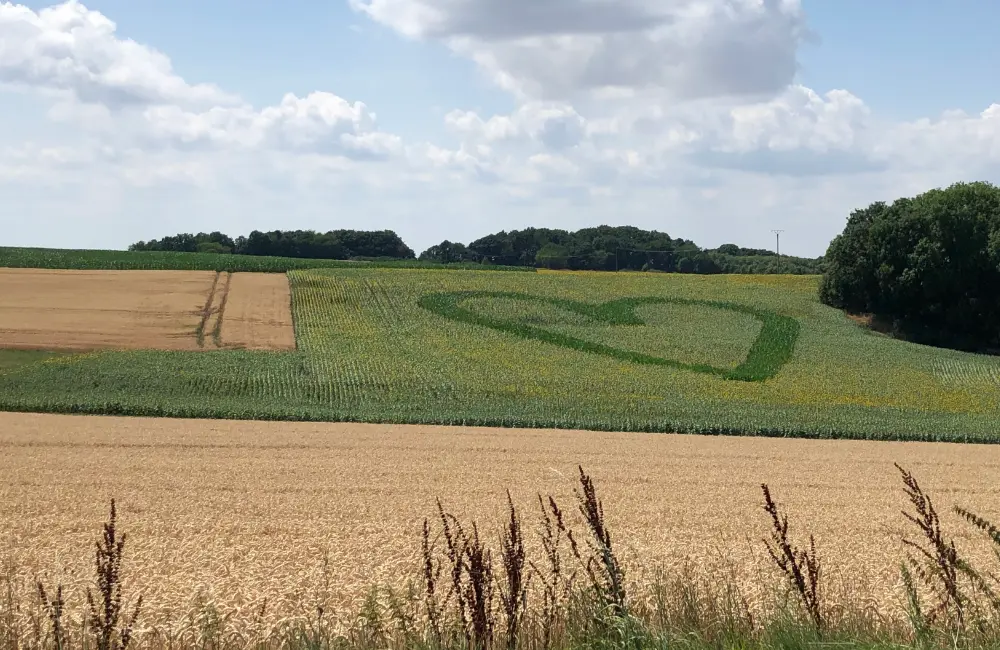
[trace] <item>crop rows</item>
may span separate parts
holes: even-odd
[[[760,381],[773,377],[791,357],[800,326],[796,320],[773,312],[726,302],[660,297],[627,298],[610,301],[598,305],[554,298],[540,298],[529,294],[509,292],[454,292],[425,294],[417,303],[434,314],[456,321],[490,328],[529,340],[536,340],[580,351],[642,365],[658,365],[745,381]],[[717,367],[707,363],[691,363],[569,335],[561,331],[561,324],[542,323],[550,327],[540,327],[525,319],[521,308],[523,301],[540,302],[584,318],[586,325],[604,325],[606,329],[618,329],[623,326],[636,329],[649,324],[636,310],[651,305],[675,305],[698,306],[750,316],[762,324],[742,363],[733,368]],[[511,312],[500,317],[492,317],[465,306],[466,301],[477,299],[515,301]]]
[[[285,353],[219,351],[206,353],[126,352],[59,358],[0,374],[0,407],[22,410],[240,418],[390,422],[852,438],[999,441],[1000,383],[988,381],[999,360],[922,347],[873,335],[815,300],[815,279],[739,276],[694,277],[653,274],[443,272],[420,269],[351,268],[290,272],[298,351]],[[973,373],[941,373],[946,364],[984,368]]]

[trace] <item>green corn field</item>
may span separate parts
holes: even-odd
[[[1000,358],[937,349],[894,340],[869,331],[817,301],[815,276],[697,276],[639,273],[454,271],[356,267],[289,271],[298,350],[294,352],[101,352],[57,357],[0,371],[0,408],[15,410],[231,418],[397,422],[890,439],[1000,442]]]

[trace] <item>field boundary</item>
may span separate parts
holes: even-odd
[[[33,405],[25,400],[9,399],[0,394],[0,412],[71,415],[166,418],[175,419],[330,423],[351,424],[435,426],[452,427],[458,429],[544,429],[620,433],[641,433],[766,438],[788,438],[808,440],[849,440],[883,442],[908,442],[978,444],[989,445],[1000,444],[1000,433],[934,433],[918,431],[869,433],[837,428],[763,427],[756,428],[724,425],[702,425],[663,420],[653,423],[617,426],[581,419],[517,419],[506,417],[365,417],[343,411],[319,409],[289,413],[270,411],[255,411],[251,406],[243,411],[216,412],[198,407],[137,405],[111,401],[100,404],[58,404]]]

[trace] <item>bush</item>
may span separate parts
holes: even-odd
[[[825,257],[826,269],[820,285],[820,301],[855,313],[870,314],[889,324],[893,332],[920,343],[978,351],[1000,346],[1000,188],[984,182],[956,184],[892,203],[877,202],[851,214],[844,232],[833,240]]]

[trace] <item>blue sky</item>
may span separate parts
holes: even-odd
[[[712,247],[729,241],[752,247],[772,246],[771,228],[784,228],[782,250],[796,255],[821,255],[852,209],[964,180],[1000,181],[1000,105],[1000,80],[990,68],[1000,50],[990,26],[1000,24],[1000,3],[911,0],[620,0],[602,5],[591,0],[287,0],[283,2],[96,0],[85,2],[0,4],[0,183],[0,244],[112,247],[176,232],[220,229],[238,235],[255,228],[393,228],[418,251],[445,238],[465,242],[493,231],[533,225],[572,228],[608,223],[656,228]]]

